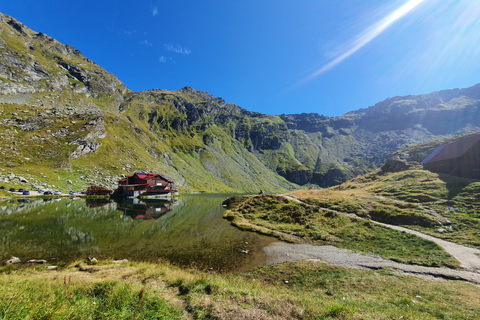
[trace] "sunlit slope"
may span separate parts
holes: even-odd
[[[68,187],[68,181],[72,182],[73,186],[81,188],[89,184],[102,184],[113,187],[121,175],[137,171],[157,171],[169,175],[185,190],[228,192],[234,191],[257,192],[261,189],[273,192],[290,190],[293,185],[267,167],[239,141],[233,138],[229,125],[225,123],[216,124],[213,119],[200,119],[195,124],[185,120],[188,125],[176,126],[186,114],[171,106],[160,101],[150,106],[144,106],[142,101],[144,97],[155,96],[156,92],[134,94],[118,107],[122,111],[106,113],[96,112],[84,114],[78,113],[56,112],[49,109],[39,112],[26,104],[2,104],[3,110],[13,112],[4,112],[0,117],[7,125],[1,128],[5,138],[1,141],[4,156],[1,160],[5,167],[19,175],[28,176],[28,180],[37,181],[40,186],[43,181],[49,186]],[[182,92],[168,93],[169,98],[183,104],[184,98]],[[170,113],[174,114],[173,119],[167,119]]]
[[[461,89],[445,90],[417,96],[408,96],[389,98],[369,108],[351,112],[339,117],[328,117],[317,114],[304,114],[280,115],[290,130],[299,130],[304,131],[308,139],[319,150],[316,165],[304,163],[312,172],[310,182],[323,186],[331,186],[345,181],[358,175],[367,173],[381,166],[396,151],[415,144],[459,135],[480,130],[480,84],[469,88]]]
[[[189,88],[174,92],[155,90],[130,94],[119,107],[121,119],[112,119],[112,123],[107,124],[113,140],[112,145],[99,149],[99,154],[105,151],[106,163],[114,163],[115,159],[124,164],[121,169],[145,168],[163,172],[174,178],[177,183],[191,190],[218,191],[244,191],[257,192],[261,189],[276,191],[281,191],[294,186],[268,168],[252,153],[247,150],[241,142],[235,139],[232,130],[240,120],[234,118],[234,114],[244,111],[235,105],[226,105],[222,100]],[[96,162],[93,156],[91,161]]]
[[[2,31],[0,44],[2,68],[0,72],[0,113],[2,138],[0,142],[1,164],[5,169],[4,178],[15,176],[25,177],[32,186],[50,188],[83,188],[90,184],[102,184],[113,187],[121,175],[135,171],[158,171],[173,177],[183,189],[213,191],[248,191],[257,192],[260,188],[274,192],[293,188],[291,184],[261,163],[243,144],[232,137],[225,121],[220,128],[210,122],[214,117],[203,118],[202,128],[180,111],[166,108],[164,101],[160,101],[144,111],[151,114],[151,120],[139,108],[143,97],[154,93],[131,94],[117,78],[86,58],[70,45],[64,45],[46,35],[33,31],[11,17],[1,15],[0,26]],[[171,93],[175,101],[200,104],[190,108],[189,112],[204,104],[204,93],[193,91],[193,97],[188,98],[181,92]],[[214,103],[216,99],[208,95],[207,108],[223,108],[216,117],[228,117],[229,109]],[[151,123],[155,117],[167,121],[165,126]],[[13,184],[16,180],[6,179]]]
[[[28,181],[29,187],[80,189],[92,184],[102,184],[113,188],[122,175],[136,171],[159,171],[172,177],[186,191],[284,191],[300,185],[315,184],[325,187],[332,186],[377,169],[396,151],[408,145],[480,130],[479,87],[441,91],[425,95],[390,98],[367,109],[357,111],[338,117],[328,117],[317,114],[269,115],[249,111],[206,93],[187,87],[177,91],[155,90],[132,92],[113,75],[82,55],[80,51],[69,45],[64,45],[44,34],[33,31],[11,17],[0,14],[0,167],[0,177],[7,186],[20,187],[19,175]]]
[[[480,188],[479,180],[461,178],[445,174],[439,174],[424,170],[418,162],[425,157],[439,146],[463,137],[466,135],[415,145],[397,152],[382,168],[363,176],[359,176],[341,185],[321,190],[296,190],[293,195],[312,205],[342,212],[352,213],[362,217],[390,224],[401,225],[447,240],[480,248],[480,231],[478,227],[480,203],[480,199],[478,195]]]

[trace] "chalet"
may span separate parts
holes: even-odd
[[[174,181],[162,174],[154,173],[136,173],[132,175],[129,175],[125,178],[118,181],[119,184],[116,193],[127,197],[132,197],[162,195],[170,195],[176,191]]]
[[[466,178],[471,178],[480,179],[480,133],[472,135],[441,146],[438,148],[424,160],[421,163],[424,169],[437,173],[443,173]]]

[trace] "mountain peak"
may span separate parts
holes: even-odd
[[[405,146],[480,130],[480,84],[471,88],[439,91],[431,94],[390,98],[370,108],[336,117],[330,117],[309,113],[277,116],[248,111],[203,91],[187,86],[176,91],[156,89],[131,93],[115,76],[89,60],[71,45],[65,45],[40,32],[35,32],[13,18],[0,13],[0,101],[2,105],[0,135],[0,166],[15,168],[16,173],[24,175],[33,168],[44,167],[43,172],[51,172],[50,166],[61,168],[63,176],[71,176],[77,169],[81,178],[94,174],[111,176],[127,170],[164,172],[197,190],[252,191],[259,188],[280,190],[291,187],[290,182],[301,184],[311,183],[326,187],[341,183],[354,176],[364,174],[380,167],[391,154]]]

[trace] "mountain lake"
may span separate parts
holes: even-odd
[[[59,198],[49,199],[36,198],[12,200],[0,202],[0,261],[4,262],[12,256],[19,257],[23,264],[30,259],[47,260],[48,265],[61,265],[90,257],[105,260],[127,259],[133,261],[163,262],[168,261],[175,265],[225,273],[244,272],[264,264],[266,259],[263,248],[275,240],[254,233],[242,231],[232,226],[222,216],[225,210],[220,203],[232,194],[200,194],[196,195],[183,195],[173,200],[107,199]]]

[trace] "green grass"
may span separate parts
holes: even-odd
[[[236,197],[231,201],[229,211],[224,214],[235,225],[243,229],[255,231],[265,234],[275,236],[283,240],[298,242],[307,242],[319,245],[332,245],[364,253],[377,255],[389,259],[403,263],[415,264],[429,266],[437,266],[458,267],[459,263],[452,257],[436,244],[413,235],[391,229],[333,212],[323,210],[319,205],[306,205],[289,200],[280,196],[264,195],[260,196]]]
[[[121,107],[121,112],[89,113],[77,115],[60,114],[39,118],[45,123],[39,130],[25,131],[4,126],[0,133],[9,138],[0,143],[0,152],[3,156],[0,163],[18,176],[25,176],[31,180],[37,180],[63,191],[76,190],[85,190],[90,184],[104,184],[106,179],[137,171],[152,171],[164,173],[174,179],[183,190],[192,191],[223,192],[256,192],[260,189],[276,192],[283,192],[294,189],[293,185],[267,168],[256,156],[242,147],[240,142],[232,137],[233,124],[212,119],[213,115],[208,112],[199,111],[200,119],[196,122],[188,123],[187,128],[174,124],[179,121],[186,121],[187,114],[157,95],[167,94],[165,98],[180,104],[186,102],[200,106],[207,110],[213,106],[219,107],[215,101],[202,101],[198,93],[193,94],[178,92],[154,91],[149,93],[137,93],[132,100],[126,101]],[[95,143],[100,145],[96,152],[82,156],[78,159],[71,157],[72,153],[78,146],[74,141],[93,133],[93,127],[85,124],[99,117],[103,117],[105,126],[106,138],[95,138]],[[93,100],[104,112],[108,105],[114,102],[114,98],[103,95],[86,100],[77,94],[68,95],[65,91],[54,93],[59,95],[60,104],[78,105],[85,104],[92,108]],[[26,105],[3,104],[0,119],[16,125],[16,117],[31,121],[33,115],[32,106]],[[49,136],[68,127],[65,137],[57,138]],[[42,95],[36,95],[35,100],[49,99],[54,95],[45,93],[47,99]],[[149,117],[155,112],[163,119]],[[116,186],[114,180],[113,185],[109,182],[106,186],[112,188]],[[66,184],[69,179],[73,184]],[[208,99],[216,99],[208,95]],[[13,140],[17,144],[12,146]]]
[[[437,174],[423,170],[408,170],[396,173],[386,173],[379,170],[372,173],[362,176],[336,187],[320,190],[299,190],[291,194],[312,205],[355,214],[359,216],[391,224],[404,226],[447,240],[475,247],[480,248],[480,234],[479,221],[480,203],[478,193],[480,184],[478,180],[464,179],[447,175]]]
[[[173,267],[167,263],[152,264],[142,263],[128,263],[120,265],[104,262],[90,266],[83,263],[74,263],[56,271],[46,271],[46,266],[19,267],[0,267],[0,318],[5,319],[163,319],[228,319],[237,318],[260,319],[391,319],[476,319],[480,310],[480,288],[463,282],[427,280],[411,276],[402,276],[387,270],[377,271],[342,268],[319,262],[300,261],[262,267],[247,273],[232,275],[213,274]]]
[[[43,275],[39,272],[34,271],[33,279],[28,279],[28,271],[22,271],[21,275],[11,274],[1,276],[0,285],[1,289],[0,316],[3,319],[114,319],[177,319],[186,318],[186,312],[168,301],[162,294],[161,290],[154,288],[149,288],[145,291],[145,286],[140,283],[132,283],[120,280],[104,280],[100,279],[87,281],[81,281],[75,276],[65,274],[64,278],[55,279],[48,275]],[[11,290],[14,286],[16,290]]]

